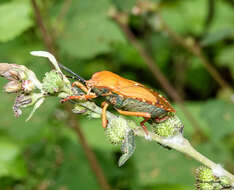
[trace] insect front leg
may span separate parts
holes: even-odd
[[[71,96],[70,96],[61,100],[61,103],[63,103],[69,100],[84,100],[93,99],[97,97],[95,94],[89,94],[91,95],[86,94],[86,95]]]
[[[89,94],[89,92],[90,90],[83,84],[78,81],[76,81],[72,83],[72,87],[76,86],[81,89],[87,94]]]
[[[72,87],[76,86],[82,90],[87,94],[83,95],[80,95],[70,96],[66,98],[61,100],[61,103],[63,103],[69,100],[85,100],[92,99],[97,97],[95,93],[90,93],[90,89],[89,89],[84,85],[78,81],[77,81],[73,83],[72,82]]]

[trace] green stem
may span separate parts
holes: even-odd
[[[232,183],[234,183],[234,176],[229,172],[224,169],[220,168],[220,165],[215,163],[200,153],[192,146],[188,140],[181,135],[169,138],[164,138],[157,135],[151,132],[149,132],[150,135],[153,141],[157,141],[156,142],[169,147],[193,158],[204,165],[212,169],[218,168],[222,169],[222,173],[226,176],[231,179]],[[102,113],[102,109],[95,104],[96,103],[86,101],[88,102],[86,102],[78,103],[82,106],[96,113],[101,115]],[[138,125],[134,123],[135,127],[134,131],[136,136],[140,136],[145,137],[145,133],[143,129],[142,128],[137,126]],[[109,119],[113,119],[117,117],[113,114],[109,112],[107,112],[107,116]]]

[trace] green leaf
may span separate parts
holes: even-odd
[[[20,147],[15,143],[10,141],[10,140],[1,137],[0,144],[0,153],[1,151],[0,158],[0,177],[4,177],[9,176],[18,179],[24,178],[26,175],[26,169],[25,164],[22,158],[20,157],[21,151]]]
[[[99,185],[98,185],[94,175],[82,150],[80,146],[72,143],[69,143],[69,141],[63,143],[62,147],[64,158],[63,162],[59,168],[58,167],[57,175],[54,176],[56,183],[50,188],[51,190],[56,189],[56,190],[62,188],[62,187],[68,189],[77,189],[77,187],[82,187],[82,189],[86,189],[99,190]]]
[[[181,153],[166,149],[157,144],[153,142],[146,143],[144,139],[137,140],[136,150],[132,158],[134,159],[135,163],[136,170],[136,174],[138,178],[139,183],[144,186],[149,186],[157,184],[177,184],[190,185],[190,186],[194,183],[193,174],[192,168],[196,167],[197,163],[193,160],[186,157]]]
[[[187,1],[180,1],[172,2],[171,5],[169,4],[163,8],[162,16],[171,28],[177,32],[184,34],[187,33],[191,33],[196,35],[200,34],[203,30],[204,20],[206,16],[207,5],[206,1],[202,0],[190,1],[185,0]]]
[[[232,74],[232,75],[234,79],[234,45],[230,46],[227,46],[218,52],[217,56],[216,57],[216,62],[220,65],[227,66],[230,70]]]
[[[210,75],[204,67],[200,60],[198,58],[194,57],[189,57],[188,63],[190,64],[186,73],[187,75],[187,83],[188,87],[192,92],[193,94],[199,96],[197,97],[202,97],[204,98],[210,95],[212,92],[214,85],[213,80]],[[197,80],[194,80],[195,79]]]
[[[217,31],[210,32],[207,34],[205,36],[201,41],[200,44],[203,46],[207,46],[212,45],[225,39],[233,38],[234,36],[234,32],[232,28],[220,28],[222,29],[217,29]]]
[[[24,145],[31,142],[34,142],[41,138],[45,133],[50,126],[48,123],[49,118],[54,110],[56,106],[55,99],[50,99],[46,100],[42,107],[37,111],[31,120],[32,121],[26,122],[25,120],[31,111],[32,107],[23,110],[23,115],[19,118],[15,118],[12,109],[12,105],[15,98],[15,95],[4,94],[0,94],[0,98],[1,102],[0,111],[2,113],[4,113],[4,117],[1,118],[1,121],[0,130],[4,131],[7,134],[13,139],[19,142],[19,145]]]
[[[31,12],[31,10],[30,1],[15,1],[17,0],[6,3],[0,5],[0,41],[4,42],[10,40],[11,40],[22,33],[33,25],[33,22],[30,16]]]
[[[233,19],[234,21],[234,14],[233,7],[228,2],[219,0],[215,2],[215,18],[211,24],[209,32],[216,32],[220,30],[229,30],[233,31],[234,24]]]
[[[174,184],[170,185],[166,184],[159,184],[161,185],[157,185],[150,187],[144,188],[144,190],[191,190],[191,186],[180,185]]]
[[[190,112],[194,118],[199,124],[199,125],[204,133],[209,136],[210,131],[209,126],[204,119],[204,118],[201,117],[201,114],[202,104],[203,106],[204,102],[186,102],[185,105],[186,107]],[[173,106],[175,107],[177,116],[180,118],[184,125],[184,136],[187,137],[192,136],[194,133],[194,128],[191,124],[191,123],[185,115],[183,111],[182,111],[178,105]]]
[[[137,2],[137,0],[127,0],[121,1],[123,0],[113,0],[113,3],[120,9],[126,11],[130,11]]]
[[[225,136],[234,132],[233,125],[234,127],[234,103],[228,102],[229,101],[215,100],[211,100],[207,102],[206,102],[203,107],[201,111],[201,115],[204,120],[206,120],[209,125],[210,129],[210,137],[213,141],[218,142],[216,141],[220,140],[225,137]]]
[[[70,14],[72,15],[68,22],[63,35],[59,40],[59,44],[62,50],[66,53],[72,56],[79,58],[91,58],[99,54],[107,53],[111,51],[113,43],[120,42],[124,42],[124,38],[117,25],[112,22],[108,16],[108,9],[110,8],[110,4],[107,0],[97,1],[88,0],[84,1],[80,0],[74,3],[74,7]]]
[[[145,65],[143,60],[142,59],[142,58],[137,51],[131,44],[127,43],[119,43],[114,46],[114,50],[113,55],[115,60],[118,60],[118,64],[129,66],[136,68],[145,68]]]
[[[105,137],[105,132],[103,128],[101,123],[101,119],[89,119],[85,118],[81,120],[80,121],[80,125],[82,126],[82,130],[84,133],[88,141],[89,145],[95,148],[102,150],[120,150],[120,146],[117,146],[110,144],[106,136]]]

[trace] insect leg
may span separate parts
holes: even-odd
[[[90,95],[86,95],[74,96],[70,96],[61,100],[61,103],[63,103],[69,100],[86,100],[96,98],[96,95],[94,94]]]
[[[145,125],[143,124],[146,122],[151,118],[151,114],[147,112],[135,112],[125,111],[117,109],[116,109],[119,113],[124,115],[133,116],[144,117],[144,119],[140,124],[145,132],[147,138],[148,138],[148,134],[149,134],[147,129]]]
[[[89,90],[88,89],[85,85],[78,81],[76,81],[72,83],[72,87],[76,86],[81,89],[86,93],[88,94]]]
[[[121,114],[131,116],[135,116],[147,118],[151,118],[151,114],[150,114],[147,112],[138,112],[124,111],[119,109],[115,109]]]
[[[102,102],[102,106],[101,104],[102,108],[102,117],[101,115],[102,119],[102,124],[103,128],[106,128],[107,126],[108,121],[106,115],[107,106],[108,108],[109,104],[106,102]]]
[[[140,121],[140,125],[141,125],[143,129],[146,134],[147,135],[148,135],[148,131],[145,125],[144,126],[145,122],[146,122],[151,118],[144,118],[144,119],[141,123]]]
[[[167,115],[165,116],[164,116],[161,118],[156,117],[155,119],[156,123],[160,123],[168,119],[170,117]]]

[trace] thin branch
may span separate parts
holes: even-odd
[[[69,126],[75,131],[80,142],[84,150],[86,156],[89,162],[91,168],[95,174],[98,182],[100,186],[103,190],[111,190],[111,189],[110,185],[107,182],[101,167],[100,166],[94,153],[93,152],[89,147],[84,135],[83,134],[77,121],[76,115],[71,111],[71,107],[67,105],[66,110],[69,110]]]
[[[203,64],[207,70],[215,80],[223,89],[227,89],[227,88],[232,90],[232,89],[229,85],[222,77],[205,56],[202,51],[202,49],[195,41],[192,43],[187,43],[186,39],[185,39],[170,28],[163,19],[159,13],[158,14],[158,19],[160,19],[161,27],[175,42],[183,47],[191,53],[200,59]]]
[[[153,140],[166,147],[169,147],[193,158],[211,169],[214,176],[218,178],[227,177],[229,182],[229,186],[234,187],[234,176],[220,165],[215,163],[194,149],[191,145],[187,139],[182,136],[182,130],[184,126],[176,115],[169,118],[164,122],[157,124],[156,128],[160,126],[166,130],[159,133],[153,129],[153,131],[156,133],[148,132],[147,139]],[[110,125],[112,125],[106,128],[110,130],[116,129],[120,130],[124,129],[125,133],[117,131],[118,134],[111,133],[107,134],[107,137],[113,137],[115,138],[120,135],[121,141],[117,141],[122,144],[122,148],[123,155],[127,154],[127,160],[131,156],[134,150],[134,138],[132,138],[134,135],[147,137],[143,128],[138,126],[135,122],[126,119],[122,117],[117,116],[109,112],[105,112]],[[58,85],[57,86],[58,79],[56,75],[61,77],[60,80],[61,84],[67,84],[67,81],[59,73],[51,71],[52,76],[44,78],[43,84],[51,84],[45,89],[46,94],[44,98],[56,95],[54,94],[56,91],[57,96],[61,98],[76,94],[77,92],[68,90],[61,88],[59,92],[55,90],[53,94],[47,93],[52,89],[56,89]],[[96,118],[101,117],[102,113],[102,108],[98,107],[94,102],[86,101],[77,101],[73,111],[77,112],[79,108],[84,108],[87,112],[86,111],[87,116]],[[13,79],[8,77],[16,76],[11,73],[12,69],[17,69],[14,74],[18,72],[22,75],[26,76],[32,71],[20,65],[12,64],[7,64],[7,65],[3,63],[2,72],[2,76],[11,80]],[[36,99],[32,105],[32,100],[35,92],[38,94],[37,89],[33,89],[30,96],[22,89],[22,94],[23,98],[16,102],[14,102],[18,104],[19,108],[31,106],[36,104]],[[95,160],[95,156],[88,150],[88,147],[81,132],[77,130],[77,134],[80,138],[88,156],[88,160],[94,164],[91,169],[102,171],[98,167],[93,160]],[[70,114],[70,120],[71,127],[79,130],[79,126],[77,126],[77,122],[74,115]],[[103,186],[103,182],[101,179],[105,181],[103,174],[99,173],[99,181]],[[168,136],[168,129],[178,130],[173,132]],[[67,88],[72,89],[70,82]],[[117,125],[113,125],[114,121],[118,122]],[[71,110],[69,106],[67,109]],[[24,101],[26,100],[31,100],[31,101]],[[127,132],[131,131],[131,133]]]
[[[81,143],[83,149],[86,155],[89,162],[90,166],[92,169],[101,188],[101,189],[105,190],[109,190],[111,189],[110,186],[107,181],[101,167],[96,158],[95,155],[88,145],[82,132],[80,129],[73,113],[71,113],[70,109],[67,109],[68,113],[69,113],[70,121],[71,128],[75,131]],[[47,31],[42,18],[40,12],[39,8],[35,0],[31,0],[34,10],[36,18],[39,28],[41,31],[44,43],[47,47],[50,52],[52,53],[56,52],[55,51],[52,38]]]
[[[203,132],[199,129],[201,128],[198,123],[194,118],[187,108],[184,105],[183,100],[176,90],[170,83],[168,80],[160,70],[155,62],[152,57],[148,53],[146,49],[139,43],[135,36],[131,31],[128,26],[127,19],[128,19],[128,15],[124,13],[120,12],[117,12],[117,10],[113,9],[110,13],[112,17],[118,24],[123,31],[127,39],[129,40],[139,53],[150,70],[153,74],[156,79],[158,80],[161,85],[173,100],[177,103],[196,131],[198,133],[204,136]]]
[[[200,153],[194,148],[192,146],[187,139],[180,135],[168,138],[162,137],[151,132],[149,132],[150,135],[153,141],[154,141],[165,146],[165,147],[169,147],[190,157],[194,159],[213,170],[220,169],[222,170],[221,173],[226,176],[230,178],[233,183],[234,183],[234,177],[231,173],[226,170],[222,169],[220,165],[215,163]],[[102,114],[102,109],[95,104],[95,103],[86,101],[88,102],[79,102],[80,105],[100,115]],[[133,126],[132,121],[130,126],[134,129],[135,135],[143,137],[145,137],[145,133],[142,127],[138,127],[134,122],[134,128]],[[112,120],[118,117],[108,111],[107,116],[108,120]],[[128,119],[127,122],[129,122]]]
[[[208,3],[207,8],[208,6],[208,11],[206,12],[208,12],[205,23],[206,27],[206,28],[210,28],[209,27],[213,20],[215,13],[215,5],[216,1],[214,0],[207,0],[207,5]]]
[[[56,19],[59,23],[62,19],[63,21],[63,19],[67,13],[71,5],[72,1],[73,0],[64,0],[64,2],[60,12],[58,15],[57,19]]]
[[[35,0],[31,0],[31,1],[34,11],[37,23],[41,32],[44,43],[50,52],[53,54],[55,53],[54,45],[53,44],[53,40],[52,38],[48,33],[44,24],[42,17],[40,13],[40,10]]]

